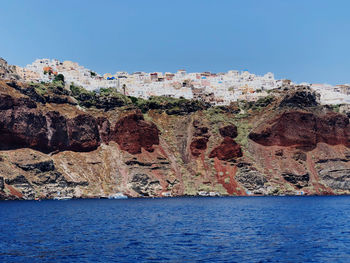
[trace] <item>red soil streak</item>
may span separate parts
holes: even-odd
[[[143,150],[141,154],[137,155],[139,160],[145,162],[154,162],[157,158],[158,157],[166,158],[169,162],[171,167],[171,170],[175,173],[177,180],[179,180],[181,186],[180,188],[180,192],[182,192],[177,194],[182,194],[184,191],[182,176],[180,169],[173,156],[170,154],[166,144],[161,138],[160,140],[160,145],[154,145],[154,151],[150,152]],[[166,174],[168,173],[168,170],[164,171],[160,170],[152,170],[152,174],[158,179],[161,185],[163,190],[160,192],[160,196],[163,192],[168,192],[167,188],[169,184],[168,184],[164,178],[166,178]],[[152,167],[157,167],[153,165]]]
[[[255,161],[254,159],[255,164],[258,164],[263,169],[265,174],[272,176],[273,176],[274,173],[273,167],[274,169],[274,167],[272,163],[273,159],[272,157],[273,147],[268,147],[260,145],[252,141],[250,141],[252,147],[253,147],[252,151],[254,152],[254,156],[256,156]],[[262,160],[258,157],[262,156],[264,157]],[[271,169],[273,172],[273,173],[271,173]]]
[[[235,166],[225,165],[224,166],[218,158],[214,158],[214,165],[217,172],[216,176],[219,183],[222,184],[227,191],[229,195],[233,195],[234,193],[241,196],[245,196],[247,195],[243,188],[235,181],[235,176],[237,171],[237,167]],[[224,182],[226,178],[230,178],[230,182],[228,183]],[[222,175],[219,174],[222,173]]]
[[[169,159],[168,158],[168,155],[166,151],[165,151],[161,145],[158,147],[160,153],[165,156],[165,158]]]
[[[9,185],[5,185],[6,187],[10,192],[10,194],[19,198],[23,198],[23,194],[16,190],[16,189]]]
[[[312,158],[311,153],[307,153],[307,162],[306,160],[308,170],[310,171],[310,180],[312,183],[315,189],[316,194],[318,195],[322,194],[321,193],[319,189],[323,190],[322,191],[323,196],[325,193],[328,194],[333,195],[334,193],[332,189],[323,185],[319,183],[320,181],[318,174],[315,168],[315,164]]]

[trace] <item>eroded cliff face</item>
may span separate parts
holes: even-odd
[[[277,183],[277,178],[281,177],[289,183],[293,188],[302,189],[305,193],[312,194],[331,194],[348,193],[348,188],[350,175],[348,175],[349,167],[349,148],[350,130],[349,119],[344,115],[332,112],[307,112],[298,110],[296,111],[292,110],[281,114],[255,128],[249,135],[251,141],[248,151],[256,156],[257,165],[263,168],[273,183]],[[283,192],[288,189],[281,189],[279,186],[278,190]],[[294,190],[291,188],[287,193]]]
[[[305,91],[290,92],[285,96],[241,110],[236,107],[200,109],[186,114],[168,114],[166,110],[153,110],[143,113],[134,107],[124,107],[103,109],[81,108],[67,92],[56,92],[54,96],[48,95],[44,98],[25,84],[0,82],[0,199],[11,199],[107,197],[119,193],[135,197],[197,195],[241,195],[314,194],[346,194],[350,192],[350,129],[348,117],[317,105],[317,99],[312,93]]]
[[[349,120],[347,116],[335,113],[336,112],[329,112],[316,114],[311,112],[299,111],[293,111],[285,112],[275,118],[260,126],[249,134],[249,138],[262,145],[268,146],[272,146],[276,145],[281,146],[289,146],[315,148],[318,143],[325,143],[331,145],[337,145],[341,144],[350,147],[350,131]]]

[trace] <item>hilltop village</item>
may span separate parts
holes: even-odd
[[[124,72],[117,72],[113,74],[108,73],[101,75],[74,62],[68,61],[61,62],[56,59],[37,59],[32,63],[23,68],[15,65],[16,74],[25,82],[49,82],[58,74],[63,74],[67,85],[73,83],[90,91],[105,88],[114,88],[119,92],[125,95],[130,96],[147,99],[152,96],[164,96],[178,98],[192,99],[205,101],[213,105],[229,105],[231,102],[241,100],[254,101],[267,96],[270,91],[274,89],[281,88],[284,84],[295,85],[290,80],[276,80],[273,73],[269,72],[262,76],[257,75],[244,71],[231,70],[225,73],[213,73],[209,72],[193,73],[189,73],[184,70],[179,70],[175,73],[165,72],[154,72],[150,73],[142,72],[135,72],[131,74]],[[320,94],[320,100],[321,104],[350,104],[350,85],[335,85],[302,83],[298,85],[309,87]]]
[[[350,193],[350,124],[349,85],[296,84],[288,80],[276,80],[271,72],[259,77],[248,72],[230,71],[226,73],[188,73],[183,70],[173,73],[150,73],[138,72],[131,74],[124,72],[100,75],[73,62],[53,60],[38,60],[24,68],[8,65],[5,60],[0,59],[0,154],[0,199],[49,199],[139,197],[254,195],[339,195]]]

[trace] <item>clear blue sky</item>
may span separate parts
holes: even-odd
[[[0,55],[13,64],[24,66],[37,58],[56,58],[60,60],[72,60],[100,73],[122,71],[175,71],[182,68],[192,71],[203,71],[222,72],[230,69],[247,70],[254,73],[262,74],[269,71],[274,72],[277,78],[288,78],[298,82],[306,81],[317,83],[350,83],[350,1],[332,0],[226,0],[128,0],[122,1],[84,0],[54,1],[2,0],[0,7],[1,18],[0,33]]]

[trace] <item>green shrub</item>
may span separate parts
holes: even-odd
[[[81,94],[86,94],[91,93],[82,87],[78,86],[76,86],[72,83],[70,86],[70,91],[71,89],[72,95],[73,97],[77,97]]]
[[[30,83],[31,87],[33,87],[38,94],[42,96],[46,94],[48,92],[48,88],[47,84],[37,83],[31,83],[31,85]]]
[[[141,98],[129,97],[132,103],[144,113],[150,110],[164,110],[167,114],[171,115],[175,114],[179,114],[179,115],[204,109],[208,107],[204,102],[194,100],[190,100],[182,98],[176,98],[161,96],[152,96],[147,100]]]
[[[339,113],[341,104],[336,104],[338,105],[330,105],[331,109],[335,112]]]
[[[65,81],[64,75],[63,74],[59,74],[57,75],[56,75],[53,81],[56,82],[60,82],[64,83]]]

